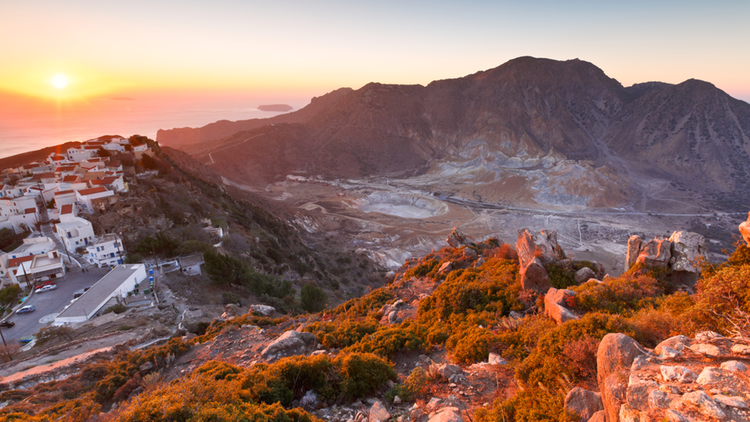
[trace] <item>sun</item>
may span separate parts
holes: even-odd
[[[69,82],[67,77],[63,74],[56,74],[56,75],[52,77],[50,81],[53,86],[58,89],[63,89],[67,86]]]

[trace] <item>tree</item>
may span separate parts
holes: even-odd
[[[141,159],[141,163],[143,167],[151,170],[156,170],[160,168],[159,164],[154,158],[147,154],[144,154],[142,158]]]
[[[98,157],[109,157],[111,156],[111,152],[107,150],[100,146],[97,151],[96,153]]]
[[[308,283],[303,286],[301,290],[301,307],[305,310],[311,313],[322,311],[326,306],[327,298],[327,294],[320,288],[311,283]]]

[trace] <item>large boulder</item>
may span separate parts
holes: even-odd
[[[638,342],[626,335],[618,333],[610,333],[605,336],[600,343],[597,353],[597,378],[607,421],[612,422],[618,421],[620,408],[626,399],[630,368],[634,360],[640,356],[648,355],[648,353]]]
[[[640,263],[649,268],[666,268],[669,266],[671,255],[671,242],[666,239],[655,238],[655,239],[649,241],[641,244],[641,249],[636,261],[638,263]]]
[[[698,233],[683,231],[676,231],[670,236],[672,261],[671,266],[672,271],[683,271],[698,274],[701,270],[695,266],[699,260],[707,258],[707,252],[704,237]]]
[[[557,234],[553,231],[543,231],[539,234],[533,233],[524,227],[518,231],[518,237],[516,243],[516,247],[519,257],[519,266],[521,277],[522,285],[524,289],[531,289],[543,294],[551,287],[548,274],[543,265],[564,259],[564,253],[557,240]]]
[[[266,347],[261,353],[261,357],[269,361],[274,361],[280,358],[285,357],[305,354],[314,351],[317,344],[317,337],[313,333],[290,330],[284,333]]]
[[[568,303],[575,297],[575,292],[567,289],[558,289],[550,287],[544,298],[545,310],[545,314],[552,319],[558,324],[561,324],[569,320],[577,319],[580,317],[567,308]]]
[[[739,230],[744,239],[748,246],[750,246],[750,213],[749,211],[747,221],[744,222],[739,225]]]
[[[596,274],[596,272],[588,267],[583,267],[576,272],[574,277],[576,284],[581,284],[587,281],[592,278],[600,278],[601,276]]]
[[[523,289],[530,289],[542,294],[546,293],[552,286],[547,272],[539,258],[534,258],[525,266],[520,266],[521,281]]]
[[[581,422],[586,422],[590,420],[596,412],[598,412],[604,409],[600,393],[593,392],[579,387],[575,387],[567,393],[564,403],[565,409],[574,413],[575,413],[581,417]]]

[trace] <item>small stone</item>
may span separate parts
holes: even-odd
[[[709,330],[707,331],[700,332],[695,335],[695,339],[700,342],[704,342],[719,339],[724,338],[723,336],[718,333]]]
[[[704,354],[710,356],[720,356],[722,353],[720,348],[714,345],[710,344],[703,343],[699,343],[690,346],[690,349],[697,353]]]
[[[668,422],[690,422],[690,420],[688,419],[678,411],[672,410],[670,409],[665,412],[665,420]]]
[[[724,395],[718,394],[713,397],[714,401],[715,401],[728,407],[732,407],[742,409],[748,408],[748,405],[742,397],[732,397]]]
[[[632,373],[633,372],[637,371],[644,368],[649,365],[649,363],[645,355],[639,355],[634,359],[630,369]]]
[[[402,399],[398,396],[395,396],[393,400],[393,403],[396,405],[398,405],[402,403]]]
[[[428,410],[429,409],[433,409],[440,405],[442,402],[442,400],[440,398],[434,397],[432,398],[431,398],[427,405]]]
[[[463,420],[457,412],[458,409],[454,408],[444,408],[431,417],[428,422],[463,422]]]
[[[733,372],[744,372],[748,371],[748,366],[743,363],[736,361],[732,360],[734,361],[727,361],[722,363],[721,365],[721,369],[722,369]]]
[[[384,422],[388,420],[391,416],[386,409],[382,403],[377,399],[370,409],[369,414],[369,422]]]
[[[731,349],[732,353],[746,355],[750,355],[750,345],[742,344],[734,344]]]
[[[701,385],[713,384],[719,382],[723,375],[723,371],[716,367],[710,366],[706,366],[702,371],[696,380],[697,383]]]
[[[684,403],[692,405],[698,408],[699,412],[706,416],[720,420],[726,420],[727,416],[714,400],[703,391],[694,391],[683,395],[682,399]]]
[[[653,390],[649,393],[648,400],[648,404],[651,409],[658,409],[667,408],[669,405],[668,397],[666,393],[662,391],[657,389],[658,390]]]
[[[673,381],[677,381],[683,383],[688,383],[696,380],[697,376],[694,372],[687,368],[682,366],[669,366],[663,365],[660,367],[660,371],[664,380],[669,382]]]
[[[491,352],[489,355],[488,359],[488,363],[494,365],[507,365],[508,361],[500,356],[500,355]]]
[[[667,346],[663,346],[661,356],[662,359],[678,357],[682,355],[682,352]]]

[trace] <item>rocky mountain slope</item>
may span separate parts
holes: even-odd
[[[728,208],[747,203],[741,183],[750,172],[750,105],[734,99],[706,82],[690,80],[680,84],[646,83],[626,88],[593,65],[580,60],[560,61],[522,57],[490,70],[460,78],[433,82],[426,86],[387,85],[372,83],[357,90],[342,89],[317,99],[300,111],[269,119],[230,123],[220,122],[198,129],[159,131],[158,140],[167,145],[173,145],[219,168],[222,174],[242,183],[266,183],[292,174],[319,175],[328,178],[373,176],[406,177],[431,190],[444,190],[466,198],[496,203],[511,202],[535,206],[606,207],[630,206],[639,209],[670,205],[670,197],[697,196]]]

